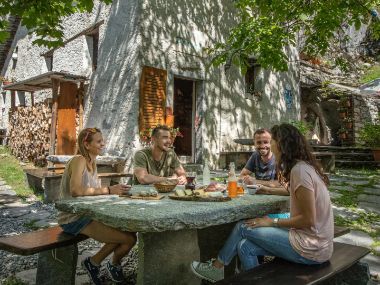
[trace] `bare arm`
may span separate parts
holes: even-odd
[[[168,178],[166,177],[162,177],[153,175],[148,173],[146,169],[144,168],[139,167],[134,169],[134,174],[138,180],[140,184],[150,184],[162,182],[166,180]]]
[[[107,187],[103,187],[95,188],[91,187],[87,188],[82,186],[82,176],[86,166],[86,160],[82,157],[76,157],[72,163],[72,172],[70,182],[70,192],[73,197],[84,196],[104,195],[111,194],[122,194],[127,193],[130,187],[126,185],[119,184]]]
[[[296,202],[296,206],[300,211],[298,215],[294,216],[289,219],[279,219],[278,224],[279,227],[294,228],[309,228],[315,226],[316,220],[316,214],[315,203],[314,192],[309,190],[302,186],[299,186],[295,192],[296,197],[295,202]],[[267,217],[262,218],[258,218],[245,221],[251,227],[273,226],[273,219]]]
[[[256,193],[257,194],[275,195],[288,196],[289,196],[289,192],[283,187],[281,186],[277,187],[273,187],[261,185],[259,185],[259,187]]]
[[[175,173],[178,179],[180,185],[182,185],[186,184],[187,180],[186,182],[186,173],[183,167],[182,166],[181,164],[176,170],[175,168]]]

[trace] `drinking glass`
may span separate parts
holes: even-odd
[[[187,182],[185,186],[185,189],[195,190],[195,186],[196,172],[187,172],[186,174],[186,178]]]

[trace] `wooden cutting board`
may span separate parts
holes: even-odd
[[[148,197],[137,196],[131,195],[133,196],[123,195],[119,195],[119,197],[129,198],[132,199],[149,200],[160,200],[164,198],[166,196],[162,195],[158,195],[154,197],[155,196],[146,196]]]
[[[183,201],[189,201],[208,202],[224,202],[229,201],[232,199],[229,197],[213,197],[195,196],[179,196],[172,194],[168,195],[168,196],[170,199]]]

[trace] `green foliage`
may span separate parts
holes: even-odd
[[[33,190],[28,187],[25,180],[25,175],[17,159],[11,155],[9,151],[6,147],[0,146],[0,178],[4,180],[21,198],[26,198],[33,194]]]
[[[335,32],[341,30],[344,25],[354,25],[357,30],[363,24],[368,24],[370,17],[369,10],[378,5],[380,0],[368,0],[364,1],[350,0],[318,0],[314,1],[296,0],[274,0],[270,1],[260,0],[235,0],[239,18],[236,26],[231,29],[229,36],[225,42],[216,44],[213,48],[207,50],[213,56],[212,63],[218,65],[225,63],[227,67],[233,64],[240,66],[243,72],[248,64],[248,58],[254,56],[259,64],[265,68],[271,67],[276,70],[281,71],[287,70],[289,60],[285,51],[289,45],[296,45],[298,35],[301,31],[305,38],[304,52],[313,57],[325,54],[332,43],[340,40],[346,42],[347,38],[338,39]],[[348,63],[341,58],[337,58],[335,63],[344,66]]]
[[[301,134],[305,136],[310,129],[311,129],[311,125],[308,123],[302,120],[298,121],[294,121],[294,120],[290,122],[293,126],[294,126],[299,130]]]
[[[359,135],[360,139],[366,146],[371,147],[380,147],[380,112],[375,123],[365,123],[364,127],[361,129]]]
[[[380,78],[380,65],[375,65],[373,66],[365,72],[365,74],[360,78],[360,82],[362,83],[366,83],[378,78]]]
[[[6,285],[26,285],[28,284],[24,282],[16,277],[12,275],[13,276],[10,276],[4,280],[3,280],[1,284]]]
[[[94,5],[94,0],[48,0],[19,1],[12,0],[8,1],[0,1],[0,42],[3,42],[8,37],[7,26],[7,20],[8,15],[17,16],[22,19],[22,23],[29,31],[29,33],[34,33],[37,37],[34,43],[38,45],[42,45],[50,48],[59,46],[63,44],[63,35],[64,37],[62,22],[65,18],[75,13],[84,12],[91,12]],[[99,0],[102,2],[108,4],[112,3],[112,0]]]

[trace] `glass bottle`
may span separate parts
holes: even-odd
[[[209,185],[211,181],[210,180],[210,172],[207,159],[206,158],[204,162],[203,173],[203,185]]]
[[[228,181],[228,187],[227,185],[228,193],[229,197],[233,198],[237,197],[237,179],[235,171],[235,166],[233,161],[232,163],[231,161],[230,166]]]

